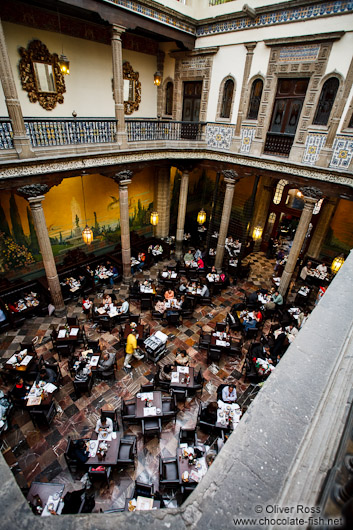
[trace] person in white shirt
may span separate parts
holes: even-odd
[[[242,245],[238,239],[237,238],[234,244],[234,248],[233,251],[234,255],[239,254],[241,250],[241,247]]]
[[[118,312],[118,314],[124,314],[128,312],[129,310],[129,302],[126,300],[125,299],[121,306]]]
[[[199,258],[202,258],[202,253],[200,249],[197,249],[194,255],[194,258],[196,262],[197,262]]]
[[[294,341],[299,332],[297,328],[293,325],[290,325],[285,328],[286,334],[287,332],[287,337],[290,343]]]
[[[98,419],[96,424],[95,431],[98,434],[104,431],[104,432],[109,433],[113,432],[113,422],[111,418],[106,417],[102,416],[102,417]]]
[[[327,268],[325,264],[326,263],[323,263],[319,264],[316,268],[316,269],[319,273],[326,274],[327,274]]]
[[[210,297],[210,293],[208,288],[206,284],[204,284],[201,289],[201,296],[204,297]]]
[[[234,386],[232,385],[228,385],[230,386],[225,386],[222,391],[222,401],[226,403],[232,403],[236,401],[237,397],[236,390]]]

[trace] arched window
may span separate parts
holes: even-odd
[[[173,82],[169,81],[166,86],[165,93],[165,114],[168,115],[172,115],[173,101]]]
[[[225,83],[224,85],[222,101],[220,117],[223,118],[230,118],[231,108],[233,98],[234,88],[234,81],[230,79],[228,79]]]
[[[281,201],[282,196],[284,188],[288,183],[288,181],[281,179],[278,183],[276,187],[275,193],[273,199],[273,203],[275,204],[279,204]]]
[[[339,85],[338,78],[332,77],[325,82],[322,89],[315,116],[312,124],[319,125],[327,125],[329,118],[335,99]]]
[[[261,79],[257,79],[253,82],[252,86],[249,104],[247,119],[252,119],[256,120],[258,117],[259,108],[262,95],[263,86],[263,82]]]

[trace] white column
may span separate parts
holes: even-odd
[[[236,172],[232,170],[224,170],[223,173],[226,186],[221,221],[219,231],[219,235],[218,239],[216,252],[215,265],[216,269],[221,269],[223,261],[225,245],[225,242],[227,235],[232,207],[235,183],[238,182],[237,178],[238,176]]]
[[[123,272],[123,280],[125,283],[129,283],[131,276],[131,252],[130,237],[129,214],[129,209],[128,186],[131,183],[132,171],[125,170],[115,174],[114,180],[118,183],[119,187],[120,217],[121,240]]]

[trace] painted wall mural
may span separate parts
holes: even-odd
[[[87,222],[94,234],[94,241],[88,249],[82,241],[82,232],[86,223],[81,176],[66,179],[58,186],[51,189],[46,195],[43,205],[46,222],[54,256],[58,262],[62,261],[67,250],[78,247],[92,251],[120,242],[120,220],[119,187],[113,180],[98,174],[83,176],[84,193],[86,206]],[[14,273],[18,276],[23,268],[36,270],[42,268],[41,255],[30,209],[27,200],[9,191],[3,191],[0,198],[0,273],[8,276]],[[134,176],[129,187],[129,202],[130,230],[145,231],[149,229],[149,216],[153,206],[153,170],[147,170]]]

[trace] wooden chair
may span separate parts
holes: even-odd
[[[166,458],[164,459],[160,457],[159,466],[159,488],[170,489],[176,489],[180,488],[178,468],[177,458]]]

